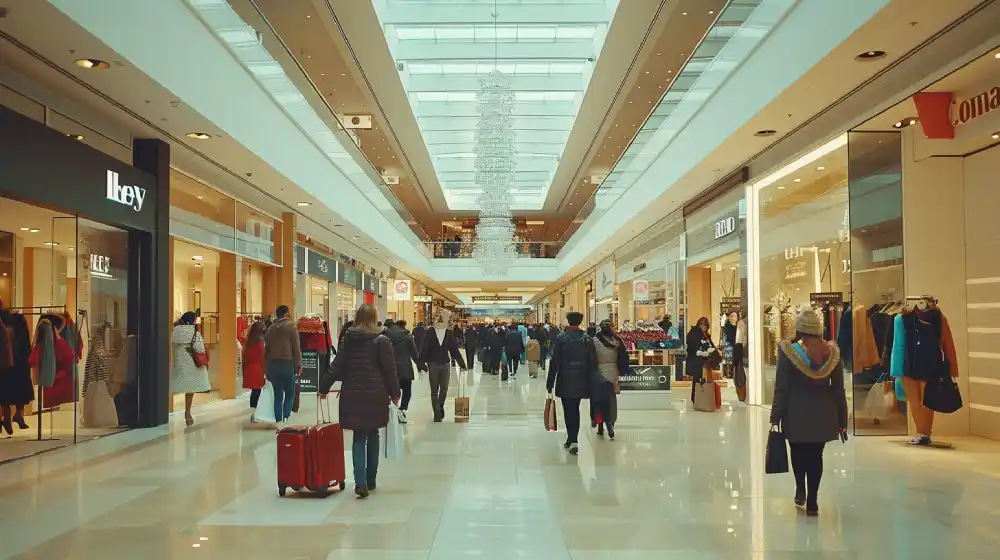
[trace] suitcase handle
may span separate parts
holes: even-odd
[[[323,399],[317,393],[317,425],[320,425],[334,423],[332,420],[332,411],[331,413],[329,398]],[[340,398],[340,390],[331,390],[330,393],[336,393],[336,398]]]

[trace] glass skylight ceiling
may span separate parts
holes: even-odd
[[[540,210],[576,117],[619,0],[496,0],[497,24],[493,20],[494,2],[490,0],[374,0],[388,44],[450,209],[474,211],[480,190],[474,182],[474,133],[478,118],[475,99],[480,79],[495,68],[512,77],[515,94],[514,125],[517,132],[517,163],[514,189],[514,210]]]
[[[600,184],[597,191],[581,211],[575,221],[584,223],[578,232],[584,231],[648,170],[702,106],[720,89],[728,78],[794,7],[796,0],[731,0],[671,85],[610,173]]]

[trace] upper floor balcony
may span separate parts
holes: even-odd
[[[424,244],[431,250],[433,258],[442,258],[446,259],[457,258],[473,258],[475,243],[467,241],[425,241]],[[536,258],[553,259],[557,257],[565,242],[514,241],[512,244],[518,256],[522,258]]]

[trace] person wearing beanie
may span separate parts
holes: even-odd
[[[838,439],[846,440],[847,419],[848,415],[840,352],[838,346],[823,339],[823,323],[818,314],[810,308],[799,312],[796,317],[796,335],[794,340],[784,340],[780,344],[770,422],[783,432],[790,446],[792,467],[796,482],[795,505],[806,508],[806,515],[818,516],[818,491],[823,472],[823,454],[826,443]]]

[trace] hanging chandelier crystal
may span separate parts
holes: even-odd
[[[512,118],[514,95],[510,78],[495,68],[481,80],[480,90],[477,94],[477,108],[480,115],[475,137],[475,183],[482,191],[477,200],[480,209],[473,254],[487,276],[504,276],[509,266],[516,257],[513,241],[515,230],[510,208],[513,201],[511,190],[515,175],[515,145],[516,135],[512,125]]]

